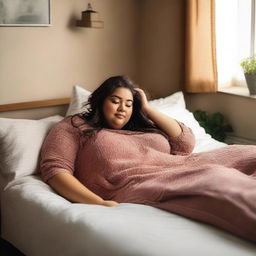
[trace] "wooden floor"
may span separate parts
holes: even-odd
[[[3,239],[1,237],[0,240],[0,255],[3,256],[26,256],[19,251],[13,246],[9,243]]]

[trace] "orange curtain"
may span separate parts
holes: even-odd
[[[216,54],[215,31],[215,0],[186,0],[186,27],[185,50],[185,92],[217,92],[217,73]]]

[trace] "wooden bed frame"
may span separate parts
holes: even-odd
[[[65,105],[70,103],[70,98],[59,98],[57,99],[43,100],[27,102],[22,102],[10,104],[6,104],[0,105],[0,112],[14,111],[17,110],[31,109],[45,107],[56,106]]]

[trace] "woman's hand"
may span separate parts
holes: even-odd
[[[114,206],[118,205],[118,203],[114,201],[110,201],[104,200],[96,194],[91,191],[87,188],[75,177],[69,173],[65,172],[62,172],[57,174],[50,179],[48,181],[49,185],[57,192],[64,197],[70,201],[76,203],[93,204],[97,205]]]
[[[177,121],[170,117],[162,113],[150,106],[146,96],[143,90],[139,88],[135,88],[135,90],[139,93],[142,105],[142,109],[143,111],[151,121],[155,124],[164,132],[169,136],[172,137],[176,137],[180,135],[182,131],[180,126]]]
[[[135,89],[138,93],[140,97],[142,105],[142,109],[146,114],[147,112],[150,107],[150,106],[147,99],[145,92],[141,89],[139,88],[135,88]]]
[[[114,206],[119,205],[119,203],[115,201],[108,200],[104,200],[102,205],[107,206]]]

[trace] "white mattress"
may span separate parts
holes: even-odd
[[[218,255],[233,256],[256,256],[256,245],[208,225],[197,222],[148,206],[132,204],[123,204],[113,207],[107,207],[95,205],[73,204],[53,192],[48,185],[41,181],[40,177],[28,176],[16,180],[9,184],[2,194],[2,236],[13,244],[26,255],[31,256],[80,256],[104,256],[120,256],[124,255],[143,256],[178,256],[194,255],[199,256],[214,256]]]

